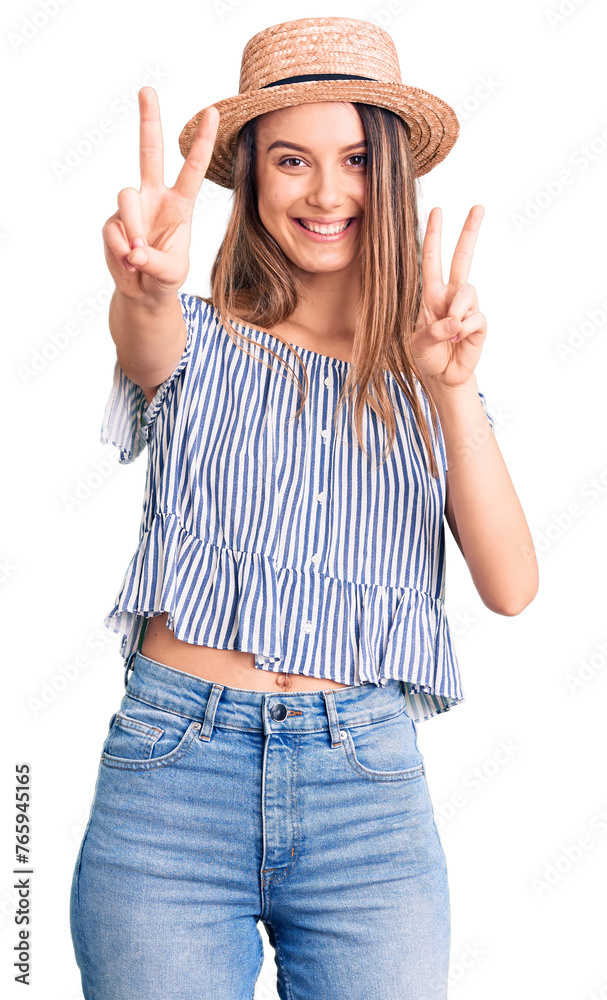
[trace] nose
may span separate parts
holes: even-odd
[[[345,201],[347,196],[339,169],[328,166],[314,171],[312,176],[308,201],[312,205],[316,206],[329,214],[335,212]]]

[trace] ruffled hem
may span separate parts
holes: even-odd
[[[108,629],[122,636],[120,650],[125,661],[139,645],[144,619],[168,611],[167,625],[178,639],[195,644],[254,653],[256,668],[279,672],[289,663],[289,672],[328,677],[347,684],[373,683],[382,687],[394,681],[402,683],[410,716],[417,722],[448,710],[465,699],[442,599],[412,588],[396,588],[338,580],[316,570],[308,572],[278,566],[266,555],[227,549],[203,540],[187,531],[173,512],[157,512],[128,567],[116,603],[103,622]],[[306,668],[308,663],[328,664],[325,673]]]

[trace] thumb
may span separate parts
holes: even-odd
[[[145,244],[142,239],[137,238],[133,241],[134,246],[126,258],[136,269],[154,278],[170,284],[179,281],[184,269],[184,264],[173,256]]]
[[[448,316],[443,322],[443,327],[447,333],[452,335],[448,338],[452,341],[457,341],[462,324],[460,320],[452,316]]]

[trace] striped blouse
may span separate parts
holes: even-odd
[[[381,465],[388,431],[368,405],[363,414],[364,454],[350,418],[351,403],[340,406],[337,432],[333,420],[339,393],[351,364],[295,345],[309,377],[308,397],[299,418],[294,419],[302,398],[293,376],[265,348],[269,347],[292,366],[303,387],[303,374],[288,348],[275,336],[240,323],[234,326],[255,342],[234,342],[210,305],[193,294],[179,294],[188,338],[179,364],[147,405],[142,389],[127,378],[117,362],[101,428],[101,441],[118,447],[120,463],[132,463],[147,445],[148,463],[139,540],[104,626],[121,637],[120,652],[125,661],[142,642],[144,619],[168,611],[167,625],[178,639],[195,644],[252,652],[256,668],[331,679],[350,685],[401,683],[408,714],[419,723],[464,700],[456,656],[444,608],[445,570],[444,512],[446,459],[442,430],[436,442],[439,478],[434,480],[427,470],[425,450],[408,401],[390,371],[383,374],[395,411],[397,437],[388,459]],[[415,388],[428,419],[429,406],[416,379]],[[490,425],[494,428],[483,394],[479,394]]]

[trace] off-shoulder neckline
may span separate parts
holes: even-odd
[[[353,362],[343,360],[311,350],[300,345],[294,344],[289,342],[289,346],[293,348],[297,351],[303,353],[304,357],[313,358],[318,358],[323,360],[345,368],[351,367]],[[239,331],[271,339],[283,347],[287,346],[286,342],[274,334],[246,324],[234,321],[234,325]],[[218,320],[219,318],[214,306],[212,304],[213,313]]]

